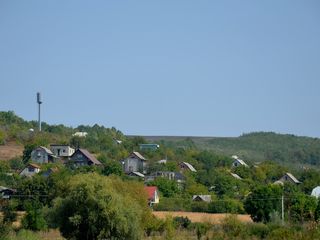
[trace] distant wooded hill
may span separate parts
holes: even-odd
[[[142,138],[129,138],[115,128],[107,128],[98,125],[90,126],[81,125],[76,128],[67,127],[63,125],[51,125],[44,123],[42,125],[43,133],[33,135],[29,130],[30,128],[37,129],[37,121],[27,121],[17,116],[11,111],[8,112],[0,112],[0,145],[13,140],[23,145],[33,143],[39,145],[47,145],[51,143],[62,143],[79,145],[71,135],[76,131],[83,131],[88,132],[88,136],[82,141],[80,145],[95,153],[108,152],[112,155],[117,155],[118,158],[126,154],[125,149],[130,150],[138,148],[138,144],[148,142],[155,143],[175,149],[179,148],[188,149],[210,150],[218,154],[230,156],[237,155],[248,163],[257,163],[268,160],[274,161],[283,165],[287,165],[291,167],[320,167],[320,138],[303,137],[286,134],[278,134],[271,132],[260,132],[245,134],[239,137],[196,137],[162,136],[145,136]],[[123,143],[121,148],[114,146],[114,139],[121,140]]]
[[[143,136],[147,141],[154,142],[158,142],[164,144],[172,144],[178,147],[188,147],[192,145],[200,149],[211,150],[220,154],[229,155],[236,155],[252,163],[269,160],[277,162],[282,164],[294,166],[315,166],[320,167],[320,138],[303,137],[286,134],[279,134],[271,132],[256,132],[254,133],[245,134],[239,137],[190,137],[168,136]]]

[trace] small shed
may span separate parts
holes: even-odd
[[[30,163],[20,172],[20,176],[31,177],[34,175],[39,173],[40,171],[40,166],[39,166],[36,164]]]

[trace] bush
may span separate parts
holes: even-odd
[[[246,232],[251,236],[255,236],[261,239],[265,239],[268,235],[269,234],[269,230],[268,226],[262,223],[252,223],[247,225],[247,230]]]
[[[233,237],[237,237],[241,236],[241,235],[245,229],[245,225],[238,220],[236,216],[232,215],[228,216],[227,216],[222,222],[221,226],[225,233],[227,233]]]
[[[201,223],[195,222],[197,223],[192,223],[190,227],[190,228],[195,230],[196,231],[197,239],[200,240],[202,236],[206,235],[206,234],[210,228],[212,226],[209,224],[205,223]]]
[[[41,208],[39,208],[39,205],[28,206],[26,214],[22,220],[22,225],[24,229],[29,229],[35,231],[43,230],[47,229],[47,223],[44,217],[44,216],[43,212]]]
[[[173,220],[176,227],[177,228],[185,228],[185,229],[189,227],[191,223],[191,220],[187,217],[174,217]]]
[[[217,201],[210,202],[208,208],[208,212],[213,213],[230,213],[237,214],[235,213],[242,214],[244,213],[244,208],[242,202],[239,201],[234,199],[223,199],[225,200]]]
[[[192,212],[208,212],[208,203],[206,202],[201,202],[196,201],[192,202],[191,206]]]
[[[189,199],[181,198],[161,198],[161,200],[159,203],[154,205],[154,210],[159,211],[191,211],[191,202]]]

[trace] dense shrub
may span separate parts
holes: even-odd
[[[157,204],[154,205],[154,210],[161,211],[191,211],[191,203],[190,199],[182,198],[161,198],[161,201]]]
[[[242,202],[239,201],[235,199],[226,199],[228,198],[220,200],[211,202],[208,207],[208,212],[213,213],[235,213],[242,214],[245,212],[244,209]]]

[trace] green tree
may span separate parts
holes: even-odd
[[[47,228],[47,223],[44,217],[44,215],[40,204],[35,200],[29,202],[26,208],[27,208],[26,214],[22,220],[22,224],[23,228],[28,229],[35,231],[43,230]]]
[[[259,186],[255,189],[252,192],[247,198],[245,202],[245,210],[250,214],[252,219],[256,222],[259,221],[268,222],[270,219],[270,213],[275,211],[280,212],[281,204],[282,187],[275,185],[268,185],[266,186]]]
[[[119,162],[113,161],[111,160],[106,162],[102,171],[103,174],[108,176],[109,175],[113,174],[115,175],[122,176],[123,174],[123,170],[121,164]]]
[[[178,193],[180,192],[180,190],[177,183],[175,181],[160,177],[153,181],[148,184],[150,185],[157,186],[159,190],[163,195],[165,197],[172,197]]]
[[[23,155],[22,159],[25,164],[29,162],[31,157],[31,152],[38,146],[35,144],[26,144],[24,147]]]
[[[55,200],[54,206],[51,212],[51,220],[54,226],[59,227],[60,231],[65,238],[70,239],[134,239],[140,239],[143,228],[143,221],[149,221],[145,215],[148,211],[142,207],[142,203],[147,206],[146,193],[143,194],[143,188],[130,183],[124,183],[120,180],[115,178],[108,178],[95,174],[80,174],[71,178],[68,187],[68,193],[64,196]],[[139,200],[135,199],[142,198]]]

